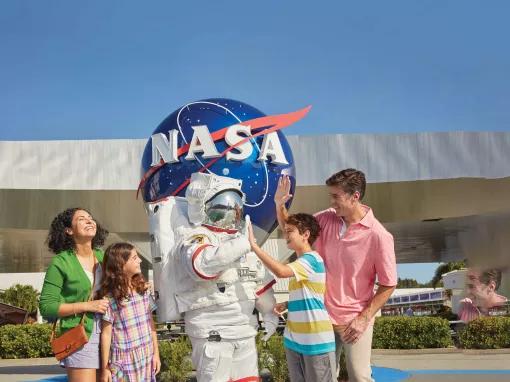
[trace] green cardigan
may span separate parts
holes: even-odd
[[[39,309],[42,316],[48,318],[57,318],[59,308],[62,303],[68,303],[83,302],[88,300],[91,289],[91,283],[73,251],[69,250],[60,253],[54,256],[47,270],[44,281],[40,297]],[[60,331],[62,333],[76,326],[80,320],[83,314],[78,314],[60,318]],[[92,333],[94,312],[87,312],[84,320],[84,324],[88,337]],[[103,252],[99,250],[94,250],[94,254],[100,263],[103,259]]]

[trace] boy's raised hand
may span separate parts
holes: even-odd
[[[277,207],[279,207],[285,204],[292,196],[290,193],[291,185],[291,181],[288,175],[282,175],[279,179],[277,189],[274,198],[275,203]]]
[[[245,219],[246,219],[246,231],[248,238],[248,240],[252,249],[258,246],[256,242],[256,239],[254,234],[253,229],[249,215],[247,215]]]

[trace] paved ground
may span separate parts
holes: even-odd
[[[42,379],[52,378],[64,374],[64,369],[59,366],[54,358],[42,358],[40,359],[3,360],[0,360],[0,382],[7,382],[32,381],[38,381]]]
[[[442,382],[501,382],[510,380],[510,349],[492,350],[481,351],[471,350],[462,351],[455,349],[429,350],[417,350],[401,351],[379,350],[373,352],[372,361],[374,366],[397,370],[401,373],[386,376],[379,370],[380,377],[377,382],[403,381],[408,382],[423,382],[427,381]]]
[[[495,382],[510,381],[510,349],[487,351],[461,351],[454,349],[417,350],[403,351],[375,350],[372,357],[374,372],[377,382],[423,382],[427,381],[440,382]],[[13,360],[0,360],[0,382],[38,381],[48,380],[61,382],[65,381],[63,369],[59,367],[54,359],[49,358],[41,359]]]
[[[483,351],[472,350],[460,351],[456,349],[425,349],[423,350],[402,350],[398,351],[388,350],[374,350],[372,357],[372,363],[377,366],[406,370],[506,370],[510,370],[510,349],[485,350]]]
[[[510,377],[508,374],[504,375],[498,375],[466,374],[447,375],[441,374],[429,375],[414,375],[409,378],[404,380],[406,382],[432,382],[430,381],[439,382],[460,382],[458,381],[467,382],[508,382]]]

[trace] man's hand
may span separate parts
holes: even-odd
[[[290,176],[284,175],[279,178],[277,189],[274,198],[275,203],[278,208],[284,205],[287,201],[291,199],[292,195],[293,194],[290,194],[291,185],[291,181],[289,177]]]
[[[349,344],[353,344],[357,342],[366,330],[370,324],[370,320],[367,314],[362,312],[362,313],[350,322],[341,335],[342,341]]]

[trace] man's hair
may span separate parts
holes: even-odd
[[[480,282],[481,282],[486,285],[488,285],[492,280],[495,284],[495,290],[498,290],[501,282],[502,275],[500,270],[496,269],[492,269],[488,270],[482,271],[479,277]]]
[[[296,227],[300,234],[304,234],[307,229],[310,233],[308,241],[311,246],[315,241],[319,235],[321,228],[315,217],[309,214],[301,213],[289,215],[285,223]]]
[[[350,169],[345,169],[338,172],[329,177],[326,181],[326,186],[336,186],[341,188],[345,192],[351,195],[358,191],[360,195],[360,200],[362,200],[365,194],[366,182],[365,176],[363,172],[355,169],[349,168]]]

